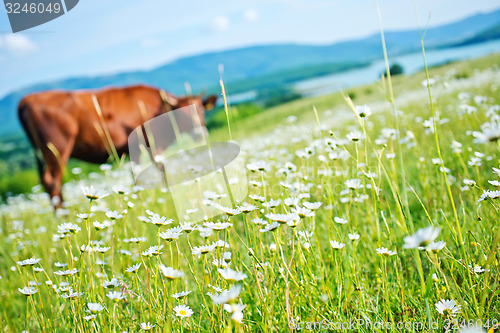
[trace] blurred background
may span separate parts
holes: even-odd
[[[6,193],[22,193],[38,183],[32,152],[17,120],[17,103],[28,93],[53,89],[87,89],[143,83],[153,85],[179,95],[186,94],[186,90],[196,93],[203,91],[220,94],[219,77],[223,77],[231,106],[239,106],[237,117],[244,118],[298,98],[325,95],[378,80],[385,70],[376,1],[360,0],[325,0],[175,1],[83,0],[70,12],[50,22],[20,33],[12,34],[4,6],[0,6],[0,195],[5,198]],[[414,1],[380,0],[380,22],[385,32],[392,74],[408,75],[423,69],[417,13],[425,36],[428,66],[436,66],[463,59],[476,58],[500,51],[500,2],[490,0],[420,0]],[[211,129],[223,126],[226,120],[219,108],[208,115],[207,126]]]

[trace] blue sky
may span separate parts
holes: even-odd
[[[156,0],[82,0],[72,11],[53,21],[21,33],[12,34],[2,2],[0,6],[0,96],[12,90],[34,83],[75,76],[82,76],[112,73],[125,70],[148,69],[186,55],[257,44],[290,42],[318,44],[361,37],[377,32],[379,28],[375,0],[246,0],[228,1],[216,0],[206,1],[190,0],[178,1]],[[454,21],[481,11],[490,11],[499,7],[498,0],[416,0],[421,20],[433,26]],[[413,0],[379,0],[384,28],[388,30],[416,28],[417,24]]]

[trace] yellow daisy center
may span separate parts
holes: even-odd
[[[187,312],[185,310],[181,310],[180,309],[179,314],[183,316],[187,315]]]

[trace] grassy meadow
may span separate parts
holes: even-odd
[[[129,165],[107,164],[71,177],[64,186],[65,208],[54,215],[49,198],[38,185],[31,193],[9,197],[0,208],[0,294],[0,326],[7,332],[141,332],[272,332],[324,330],[368,332],[452,331],[464,326],[479,325],[492,332],[500,321],[499,241],[500,153],[500,54],[480,59],[440,66],[415,75],[386,78],[377,83],[326,96],[296,100],[231,123],[235,109],[229,111],[232,138],[240,144],[245,161],[250,196],[233,208],[219,205],[223,192],[205,192],[203,204],[218,207],[222,215],[204,222],[192,223],[187,216],[177,216],[168,189],[148,190],[135,186]],[[227,126],[211,131],[212,141],[229,140]]]

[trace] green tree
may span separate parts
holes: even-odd
[[[399,75],[404,73],[404,69],[400,64],[396,63],[392,65],[391,65],[389,69],[391,76],[394,76]],[[384,76],[387,76],[386,72],[384,72]]]

